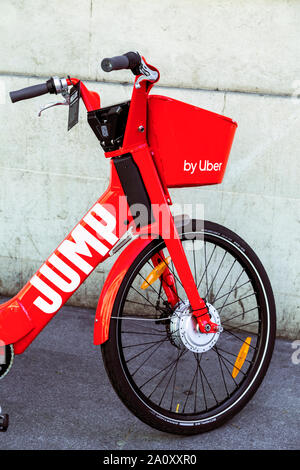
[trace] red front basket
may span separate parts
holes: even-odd
[[[224,175],[231,147],[237,124],[229,118],[167,97],[152,94],[148,99],[148,139],[150,147],[154,154],[154,159],[163,183],[168,187],[181,187],[196,186],[221,183]]]

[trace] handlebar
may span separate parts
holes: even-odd
[[[28,87],[15,91],[10,92],[10,96],[12,103],[18,102],[18,101],[30,99],[35,97],[43,95],[49,92],[52,93],[53,91],[53,85],[50,79],[45,83],[44,83]]]
[[[141,59],[140,55],[136,52],[128,52],[128,53],[110,58],[104,58],[101,63],[101,68],[106,72],[110,72],[116,70],[131,69],[134,75],[138,75],[142,72],[140,72]]]
[[[157,69],[148,66],[138,52],[133,52],[132,51],[116,57],[102,59],[101,66],[104,71],[109,72],[114,70],[129,69],[133,72],[134,75],[141,75],[135,82],[135,87],[140,89],[140,82],[144,80],[154,83],[159,79],[159,73]],[[78,79],[61,79],[57,77],[52,77],[44,83],[9,92],[12,103],[37,97],[47,93],[56,94],[61,94],[65,97],[68,93],[68,87],[73,85],[78,82]],[[96,94],[87,90],[81,82],[81,96],[88,110],[93,110],[95,106],[100,106],[99,97],[95,99]]]

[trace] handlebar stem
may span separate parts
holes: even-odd
[[[83,83],[81,81],[80,86],[80,94],[83,101],[88,112],[98,110],[100,107],[100,97],[98,93],[97,92],[89,91]],[[70,86],[77,84],[80,80],[76,78],[71,78],[66,79],[67,85]]]

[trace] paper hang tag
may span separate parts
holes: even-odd
[[[80,81],[75,85],[74,85],[70,91],[69,115],[68,118],[68,131],[78,123],[79,117],[79,112],[80,90],[80,86],[81,82]]]

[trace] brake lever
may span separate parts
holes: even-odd
[[[65,91],[64,91],[61,93],[64,99],[64,101],[56,102],[51,102],[45,105],[40,107],[40,110],[38,114],[38,117],[41,117],[42,112],[49,108],[61,105],[68,106],[69,106],[70,102],[70,96],[69,92]]]
[[[147,80],[151,82],[155,82],[157,80],[158,76],[158,72],[149,68],[147,64],[145,63],[143,59],[141,59],[140,72],[142,75],[136,80],[135,87],[137,89],[141,87],[140,83],[144,80]]]

